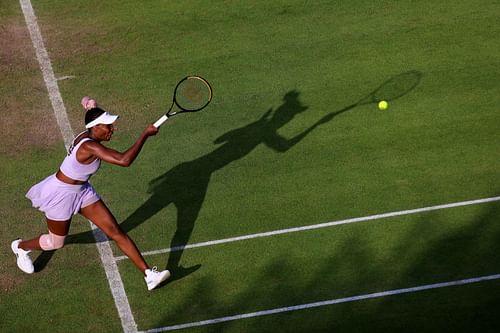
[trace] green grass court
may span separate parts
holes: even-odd
[[[147,124],[155,121],[168,108],[175,83],[189,73],[207,77],[214,90],[214,99],[204,112],[172,118],[145,146],[137,160],[129,169],[105,164],[91,182],[152,266],[173,267],[173,280],[158,290],[148,292],[141,275],[112,243],[112,263],[116,263],[130,317],[138,331],[221,332],[499,332],[500,328],[500,174],[498,154],[500,143],[500,4],[496,1],[280,1],[81,1],[31,0],[70,123],[75,134],[84,129],[80,97],[92,95],[104,109],[120,115],[119,130],[108,145],[120,151],[129,147]],[[9,247],[13,238],[31,238],[46,231],[43,217],[24,196],[29,187],[57,170],[66,151],[19,1],[0,1],[0,96],[2,141],[0,171],[0,297],[0,332],[134,332],[121,324],[122,306],[115,303],[106,272],[111,267],[102,261],[88,222],[76,215],[65,248],[53,253],[31,253],[38,272],[30,276],[19,271]],[[371,216],[494,197],[490,201],[381,218]],[[365,98],[382,86],[390,107],[383,112]],[[367,219],[308,230],[309,226],[356,218]],[[196,246],[208,241],[209,245],[168,252],[171,247]],[[266,237],[252,237],[274,231]]]

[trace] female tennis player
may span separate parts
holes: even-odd
[[[158,130],[153,124],[148,125],[134,144],[123,153],[106,147],[102,143],[111,139],[115,129],[112,125],[119,116],[110,114],[97,106],[96,101],[87,96],[82,99],[82,105],[86,111],[85,118],[86,130],[78,135],[74,140],[68,154],[62,163],[58,171],[32,187],[25,196],[31,200],[33,207],[37,208],[45,214],[48,228],[48,233],[26,241],[18,239],[11,243],[11,248],[17,258],[17,265],[23,271],[30,274],[34,272],[34,267],[29,254],[32,250],[50,251],[62,248],[69,230],[72,216],[79,213],[96,225],[110,238],[114,240],[118,246],[132,261],[144,275],[148,290],[151,290],[170,277],[170,272],[166,270],[160,272],[154,267],[150,269],[135,244],[130,238],[120,227],[115,218],[89,182],[89,178],[98,171],[101,161],[125,167],[130,166],[139,154],[144,144],[149,137],[157,134]]]

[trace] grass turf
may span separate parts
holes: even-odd
[[[129,146],[146,123],[154,121],[167,104],[176,81],[190,72],[206,76],[214,86],[215,98],[206,113],[176,118],[149,142],[131,169],[105,166],[92,182],[143,251],[171,246],[378,213],[498,195],[498,99],[498,5],[494,2],[368,2],[214,2],[192,1],[179,3],[157,2],[43,2],[34,4],[57,76],[76,75],[76,79],[58,82],[74,128],[80,130],[82,114],[78,102],[83,94],[91,94],[109,110],[121,114],[120,129],[110,146],[121,150]],[[119,264],[139,329],[182,322],[381,290],[496,273],[493,214],[498,204],[437,214],[440,223],[431,223],[422,217],[405,218],[397,228],[386,222],[254,242],[190,251],[170,258],[169,265],[202,265],[199,270],[145,297],[143,282],[128,262]],[[200,329],[262,331],[299,327],[318,331],[333,327],[349,330],[368,330],[368,322],[397,331],[399,321],[410,321],[414,330],[445,327],[453,321],[457,328],[480,326],[483,331],[499,325],[489,314],[496,306],[497,282],[483,285],[460,288],[460,292],[438,291],[428,295],[402,296],[400,301],[382,300],[251,320]],[[2,164],[4,181],[16,193],[15,206],[6,191],[2,191],[2,208],[10,229],[2,234],[3,244],[10,240],[14,224],[18,234],[34,231],[24,220],[38,216],[22,198],[30,184],[57,168],[62,144],[51,143],[48,152],[30,149]],[[61,256],[72,263],[81,251],[93,258],[89,267],[80,268],[90,278],[78,286],[107,295],[103,272],[94,275],[99,263],[93,246],[73,246],[56,254],[42,273],[61,279],[72,274],[55,260]],[[375,104],[351,106],[390,78],[411,70],[421,74],[417,87],[390,103],[388,111],[378,111]],[[42,282],[31,278],[30,285],[11,286],[2,295],[2,307],[19,309],[31,293],[43,293]],[[110,298],[105,296],[106,320],[96,320],[92,312],[78,317],[85,332],[90,324],[116,331],[118,324]],[[72,229],[72,242],[86,243],[85,223]],[[56,309],[63,316],[76,295],[68,292]],[[147,259],[158,266],[167,265],[168,254]],[[345,110],[326,123],[308,130],[326,115]],[[1,15],[16,18],[20,11],[12,6]],[[483,312],[481,316],[463,315],[471,309]],[[62,282],[61,290],[71,290],[71,284]],[[36,315],[31,321],[51,323]],[[472,246],[478,232],[481,246]],[[428,262],[424,259],[437,253],[442,255]],[[24,80],[31,80],[30,73],[21,73]],[[52,305],[60,303],[46,295]],[[1,263],[12,261],[6,254]],[[90,296],[82,304],[93,304]],[[319,321],[327,313],[332,319]],[[14,319],[20,310],[9,312]],[[37,308],[35,303],[21,311]],[[484,234],[480,226],[492,231]]]

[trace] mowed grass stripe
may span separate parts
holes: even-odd
[[[143,252],[142,255],[147,256],[160,254],[179,251],[186,249],[217,245],[227,243],[265,237],[269,237],[284,234],[330,227],[346,224],[362,222],[398,216],[408,215],[444,209],[480,204],[491,202],[500,201],[500,196],[493,197],[445,204],[414,209],[399,211],[385,213],[336,221],[333,221],[324,223],[278,230],[247,235],[197,243],[188,245],[169,248],[151,251]],[[114,258],[117,261],[128,259],[126,256],[118,256]]]

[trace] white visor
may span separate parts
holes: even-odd
[[[110,114],[107,111],[100,115],[100,116],[84,126],[88,129],[97,125],[102,124],[110,124],[114,123],[119,116]]]

